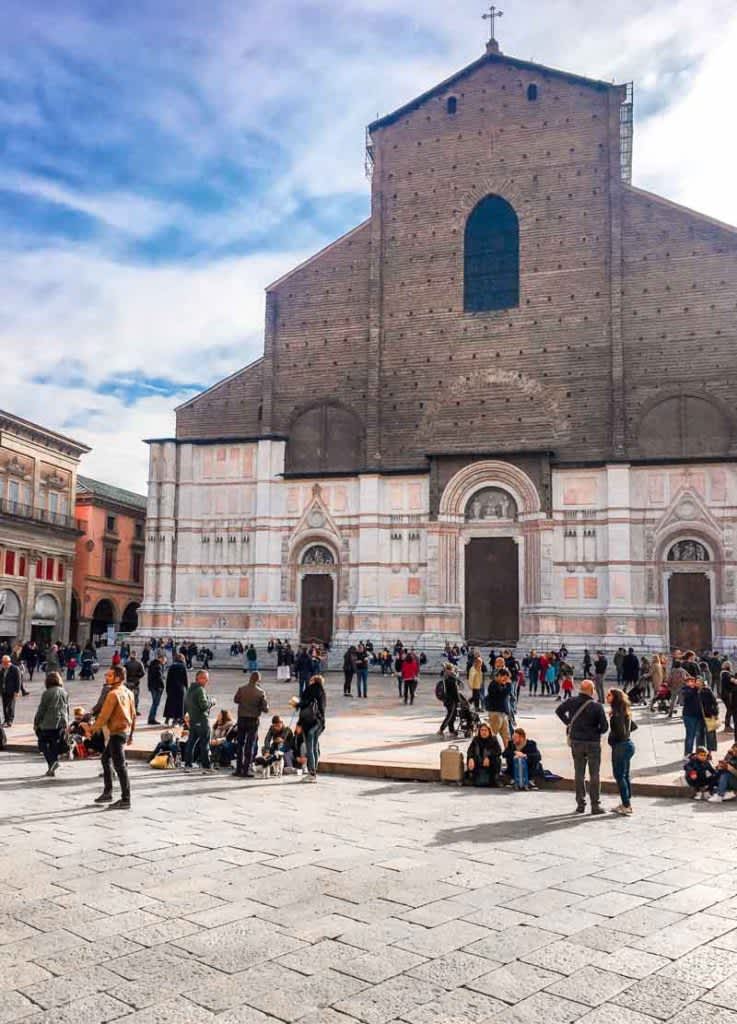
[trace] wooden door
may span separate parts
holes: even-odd
[[[333,620],[333,580],[329,574],[305,574],[302,579],[300,641],[304,643],[315,641],[322,643],[328,643],[332,640]]]
[[[512,538],[474,538],[465,547],[465,639],[473,645],[515,645],[519,637],[519,606],[518,547]]]
[[[712,649],[711,607],[710,580],[706,574],[695,572],[678,572],[671,575],[669,579],[669,639],[671,648],[677,648],[699,652]]]

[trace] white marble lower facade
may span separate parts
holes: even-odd
[[[284,477],[284,441],[264,440],[256,442],[152,442],[144,601],[140,610],[140,633],[220,641],[248,638],[260,644],[273,635],[296,639],[306,631],[304,594],[312,575],[327,576],[334,603],[327,628],[335,647],[370,637],[376,645],[400,639],[429,651],[469,635],[465,600],[466,546],[476,538],[511,538],[517,546],[519,648],[546,648],[564,641],[573,649],[634,645],[639,649],[666,650],[691,638],[694,644],[732,651],[737,633],[735,594],[735,529],[737,525],[737,474],[732,463],[615,464],[552,469],[552,511],[545,510],[534,481],[511,461],[479,458],[458,471],[446,484],[437,509],[431,514],[428,474],[417,473],[290,479]]]

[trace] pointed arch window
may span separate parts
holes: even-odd
[[[473,313],[513,308],[519,305],[519,222],[515,211],[509,203],[500,196],[490,195],[481,200],[472,211],[466,223],[464,254],[464,311]]]

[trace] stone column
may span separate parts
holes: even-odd
[[[64,592],[64,599],[62,611],[62,629],[60,635],[62,642],[66,643],[71,639],[76,641],[76,637],[70,638],[69,634],[71,618],[71,609],[73,578],[73,572],[74,562],[73,557],[69,556],[61,560],[64,567],[64,577],[65,581]]]
[[[35,566],[40,553],[34,550],[29,550],[25,553],[26,561],[25,601],[22,606],[19,628],[20,638],[23,641],[29,640],[31,635],[31,623],[35,601]]]

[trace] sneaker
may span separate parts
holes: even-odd
[[[722,802],[724,798],[718,793],[715,793],[707,798],[708,802],[712,802],[716,803],[718,802]]]
[[[209,768],[203,768],[201,774],[204,775],[211,775],[215,773],[215,769],[211,767]]]
[[[110,803],[113,799],[112,793],[104,792],[101,795],[94,799],[94,803],[97,804]]]
[[[626,815],[626,808],[621,804],[616,807],[612,809],[612,813],[622,816]]]
[[[528,783],[526,787],[524,788],[528,791],[536,791],[540,788],[539,787],[533,783]]]
[[[309,774],[305,777],[308,782],[312,783],[316,783],[317,781],[317,775],[314,773],[307,773]]]
[[[189,765],[185,765],[184,767],[183,765],[183,771],[186,773],[190,773],[193,771],[193,767]]]
[[[734,791],[727,791],[723,797],[723,801],[727,801],[735,799],[737,795]]]
[[[54,777],[60,766],[57,759],[49,768],[49,776]]]
[[[109,809],[131,809],[131,804],[130,799],[125,799],[121,798],[110,805]]]
[[[592,808],[590,813],[595,816],[602,815],[606,813],[604,809],[600,805]]]
[[[631,816],[633,813],[633,809],[631,805],[629,805],[623,808],[623,812],[625,816]]]

